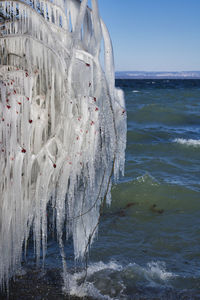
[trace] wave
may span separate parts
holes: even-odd
[[[101,261],[97,263],[90,264],[87,271],[87,279],[85,282],[85,271],[81,271],[70,275],[70,279],[69,283],[71,296],[86,297],[92,297],[92,299],[100,299],[104,300],[119,299],[126,299],[132,295],[127,295],[127,287],[130,285],[135,286],[135,288],[143,282],[145,286],[150,287],[155,287],[159,289],[168,286],[168,281],[178,276],[177,275],[167,271],[165,263],[160,261],[147,263],[145,266],[141,266],[135,263],[130,263],[124,266],[114,261],[111,261],[107,263]]]
[[[195,127],[199,127],[199,118],[198,109],[194,110],[190,109],[185,105],[182,107],[181,112],[178,105],[168,105],[164,102],[156,103],[155,101],[151,103],[145,103],[143,99],[139,102],[137,102],[134,106],[132,105],[136,100],[132,98],[130,100],[131,106],[127,100],[128,122],[133,121],[140,124],[159,124],[171,126],[182,126],[187,127],[189,123],[189,125]],[[143,94],[143,91],[140,93]]]
[[[158,180],[153,177],[150,173],[146,172],[144,175],[140,176],[139,175],[136,179],[136,182],[140,183],[144,183],[152,186],[156,185],[157,186],[160,184]]]
[[[191,139],[177,138],[173,140],[173,142],[183,145],[190,146],[199,147],[200,145],[200,140]]]
[[[84,297],[88,296],[94,299],[101,299],[108,300],[115,299],[109,296],[109,291],[104,291],[107,286],[107,281],[110,275],[114,272],[119,272],[123,270],[122,266],[113,261],[106,264],[101,261],[97,263],[90,264],[87,270],[87,281],[85,281],[86,275],[86,270],[82,271],[72,274],[68,275],[70,294],[71,296]],[[116,291],[115,289],[115,293],[121,293],[125,286],[121,286],[118,281],[118,287]],[[119,286],[121,288],[119,291]],[[111,289],[111,284],[110,287]],[[114,292],[114,287],[113,290]]]
[[[132,261],[124,262],[113,260],[106,262],[90,262],[87,271],[87,277],[85,270],[79,269],[69,268],[65,278],[68,283],[68,290],[63,289],[64,295],[67,291],[70,295],[69,297],[65,295],[61,296],[62,279],[59,268],[48,269],[41,271],[41,269],[25,267],[25,273],[19,273],[12,285],[10,292],[10,299],[31,299],[34,293],[36,299],[67,299],[109,300],[130,300],[135,299],[139,300],[148,299],[161,299],[165,300],[172,299],[196,299],[199,294],[199,272],[198,267],[186,276],[185,270],[173,272],[169,269],[174,269],[173,264],[168,264],[159,260],[150,260],[146,263],[136,263]],[[5,294],[0,294],[0,299],[8,299]]]
[[[141,91],[136,90],[131,91],[134,93],[139,93]]]
[[[200,209],[199,192],[184,185],[180,185],[175,183],[171,183],[163,181],[159,181],[159,179],[154,178],[151,174],[147,173],[142,176],[138,177],[135,179],[127,182],[123,182],[114,186],[112,190],[112,194],[113,200],[110,208],[105,209],[105,213],[109,213],[118,215],[122,214],[124,215],[135,216],[137,211],[145,212],[145,210],[149,214],[162,214],[168,212],[174,212],[195,211]]]
[[[177,277],[177,275],[171,272],[168,272],[166,268],[166,264],[164,262],[160,261],[154,262],[156,261],[153,261],[148,263],[143,267],[135,263],[131,263],[126,267],[123,270],[126,275],[127,272],[131,278],[132,277],[133,277],[133,273],[137,279],[138,280],[142,280],[146,281],[146,285],[157,286],[162,285],[167,283],[167,281],[173,278]],[[131,277],[130,275],[132,272],[132,276]]]

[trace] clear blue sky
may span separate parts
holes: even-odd
[[[200,70],[200,0],[99,0],[99,4],[100,14],[109,29],[112,39],[115,57],[115,70],[120,71],[132,70],[139,71],[183,71]]]

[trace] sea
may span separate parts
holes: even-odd
[[[116,86],[123,89],[126,101],[127,121],[128,125],[125,174],[112,189],[112,202],[110,207],[106,207],[101,217],[97,238],[91,247],[88,263],[87,276],[79,264],[73,265],[72,241],[66,248],[69,277],[69,287],[72,299],[142,300],[146,299],[179,300],[200,299],[200,80],[184,79],[116,79]],[[43,267],[35,268],[32,250],[28,251],[27,258],[15,279],[10,285],[10,299],[39,299],[69,299],[63,294],[62,281],[62,265],[58,247],[54,240],[49,240],[47,256]]]

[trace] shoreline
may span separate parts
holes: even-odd
[[[0,292],[0,299],[3,300],[37,300],[78,300],[82,299],[87,300],[94,300],[96,299],[86,296],[82,297],[67,295],[62,292],[62,284],[63,280],[61,276],[61,270],[57,269],[47,269],[41,270],[39,267],[38,269],[34,268],[35,269],[30,270],[24,275],[16,276],[16,278],[10,280],[9,287],[9,292]]]

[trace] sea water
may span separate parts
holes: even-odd
[[[87,278],[79,262],[74,267],[73,260],[73,245],[69,242],[65,245],[69,275],[70,294],[81,297],[85,296],[92,299],[200,299],[200,80],[124,80],[116,80],[116,85],[124,90],[127,108],[128,124],[125,176],[112,189],[112,203],[110,207],[105,207],[100,222],[98,237],[90,249],[90,258],[88,263]],[[33,250],[30,242],[27,259],[10,289],[10,295],[15,299],[35,299],[66,299],[62,292],[62,280],[60,275],[62,269],[59,251],[52,237],[50,237],[44,269],[38,270],[34,268]]]

